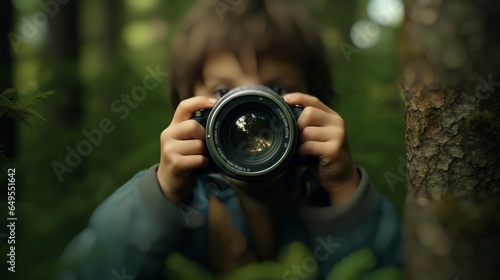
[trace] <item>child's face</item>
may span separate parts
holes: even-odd
[[[269,87],[281,94],[288,92],[305,92],[307,88],[306,85],[303,71],[294,63],[282,59],[278,59],[271,56],[263,56],[259,60],[253,51],[243,49],[241,53],[240,60],[238,60],[235,54],[229,51],[223,51],[214,53],[208,56],[203,66],[202,74],[203,76],[203,81],[196,84],[195,89],[195,96],[203,96],[219,98],[234,87],[246,85],[264,85]]]
[[[247,85],[263,85],[267,86],[281,94],[295,92],[306,92],[307,88],[303,71],[298,65],[289,61],[282,59],[278,59],[270,55],[257,59],[253,51],[243,49],[239,60],[233,52],[227,51],[216,52],[208,56],[202,68],[203,81],[198,82],[195,86],[195,96],[204,96],[208,97],[219,98],[230,90],[235,87]],[[273,185],[284,177],[284,173],[268,179],[258,184],[264,188],[269,185]],[[228,178],[234,186],[244,186],[248,183],[237,180]]]

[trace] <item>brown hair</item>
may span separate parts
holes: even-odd
[[[202,68],[207,55],[216,51],[226,49],[234,52],[237,56],[243,44],[251,44],[256,52],[257,57],[267,54],[278,54],[291,61],[295,62],[303,69],[308,89],[308,93],[317,97],[325,104],[329,104],[334,96],[329,66],[327,62],[324,45],[319,34],[319,27],[310,15],[298,1],[288,0],[244,0],[223,2],[224,6],[234,3],[230,10],[221,10],[222,6],[217,6],[217,1],[207,0],[200,0],[192,9],[181,23],[173,42],[171,57],[170,96],[172,105],[177,106],[180,101],[193,96],[195,83],[202,80]]]

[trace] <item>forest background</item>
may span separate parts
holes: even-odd
[[[179,20],[194,1],[127,0],[123,1],[32,0],[2,1],[1,8],[1,92],[10,88],[5,94],[15,94],[20,100],[41,92],[53,93],[31,107],[45,119],[33,118],[30,127],[1,115],[1,135],[3,152],[10,158],[8,168],[15,168],[16,192],[16,264],[19,274],[36,275],[38,279],[50,279],[57,268],[57,259],[70,240],[85,227],[93,210],[114,191],[140,170],[147,168],[159,161],[159,134],[169,124],[173,111],[169,103],[165,77],[168,73],[170,42]],[[334,85],[339,97],[331,105],[346,121],[351,150],[356,163],[366,169],[378,190],[390,199],[401,214],[405,195],[405,154],[404,101],[401,89],[400,38],[404,7],[400,0],[314,0],[306,2],[325,25],[322,32],[333,68]],[[3,268],[7,259],[7,230],[3,227],[0,231],[0,259]],[[152,75],[155,86],[146,88],[142,80],[148,75]],[[7,209],[7,192],[2,190],[0,208]],[[7,186],[7,172],[2,170],[1,183]],[[0,221],[6,221],[7,211],[1,210]],[[230,6],[239,2],[219,0]],[[231,10],[219,11],[221,18]]]

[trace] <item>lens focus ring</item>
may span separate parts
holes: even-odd
[[[207,121],[206,132],[207,148],[214,161],[224,172],[233,177],[248,180],[263,178],[275,174],[289,161],[295,151],[297,139],[296,122],[291,110],[281,97],[267,87],[261,86],[252,86],[248,87],[241,87],[233,89],[222,98],[211,111]]]

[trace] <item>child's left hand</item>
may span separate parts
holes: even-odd
[[[319,159],[317,166],[311,168],[314,175],[320,184],[330,197],[330,201],[332,205],[343,203],[349,199],[354,193],[360,181],[359,175],[352,160],[347,140],[347,136],[344,122],[340,115],[327,106],[314,96],[301,93],[292,93],[284,95],[284,100],[290,105],[302,105],[304,109],[297,122],[300,133],[300,139],[298,151],[299,156],[304,157],[315,157]]]

